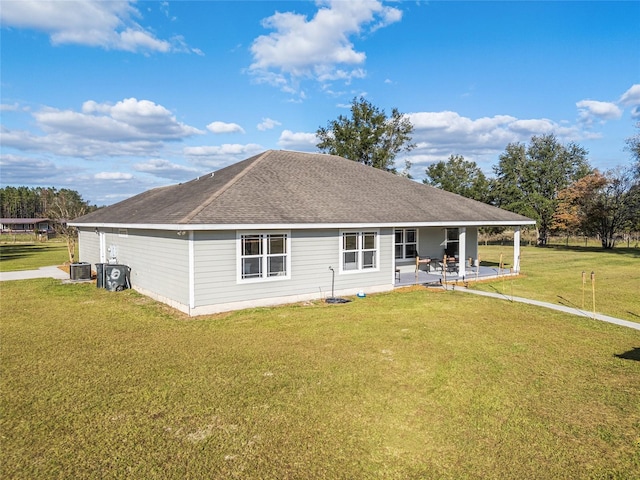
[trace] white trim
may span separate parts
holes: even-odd
[[[419,228],[413,227],[402,227],[398,228],[393,228],[394,260],[401,260],[399,261],[407,260],[411,260],[415,259],[415,255],[412,257],[406,257],[405,255],[406,251],[405,246],[408,245],[415,244],[416,255],[419,251],[418,247],[419,243]],[[415,242],[406,243],[406,231],[411,230],[415,231]],[[401,230],[403,237],[403,243],[396,243],[395,234],[396,230]],[[402,244],[402,258],[397,258],[396,256],[395,247]]]
[[[188,278],[189,286],[188,284],[189,292],[189,309],[192,310],[195,308],[195,257],[194,232],[189,230],[188,243]]]
[[[458,277],[465,279],[466,267],[466,227],[459,227],[458,232]]]
[[[355,229],[388,228],[433,227],[453,227],[512,226],[535,225],[535,220],[514,220],[512,221],[460,221],[381,223],[304,223],[278,224],[139,224],[117,223],[80,223],[70,222],[69,225],[84,228],[120,228],[139,229],[181,231],[187,229],[195,231],[210,231],[249,230],[253,231],[262,230],[286,230],[309,229]]]
[[[106,263],[107,261],[106,240],[106,232],[102,231],[99,231],[99,251],[100,263]]]
[[[514,245],[513,254],[514,258],[513,259],[513,273],[518,274],[520,271],[520,239],[521,235],[520,228],[517,226],[514,230]]]
[[[395,257],[395,228],[391,230],[392,241],[390,242],[391,246],[391,255],[390,257],[392,261],[391,278],[391,282],[394,286],[396,282],[396,276],[397,260]]]
[[[253,230],[241,231],[236,231],[236,280],[238,284],[244,284],[259,283],[275,281],[287,280],[291,279],[291,232],[288,230],[281,230],[259,231]],[[268,256],[266,252],[266,245],[263,245],[263,251],[261,258],[263,263],[263,276],[250,278],[242,278],[242,236],[247,236],[250,235],[261,236],[261,241],[266,243],[266,239],[268,235],[285,235],[285,246],[286,250],[285,255],[285,275],[266,276],[267,268],[267,260]]]

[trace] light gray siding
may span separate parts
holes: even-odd
[[[428,227],[426,228],[420,228],[418,232],[418,251],[421,257],[442,258],[444,255],[444,248],[445,232],[443,228],[437,227]]]
[[[115,259],[117,263],[126,265],[131,268],[131,280],[132,286],[187,306],[189,304],[188,260],[188,235],[177,236],[176,232],[168,232],[153,230],[126,230],[126,234],[120,229],[103,228],[99,231],[105,235],[105,248],[115,253]],[[94,230],[81,230],[79,234],[80,250],[80,260],[92,263],[95,271],[95,264],[100,262],[100,235],[96,234]],[[106,253],[107,262],[110,254]]]
[[[151,230],[128,230],[128,235],[124,237],[118,234],[112,234],[107,237],[107,246],[115,245],[117,249],[117,262],[131,267],[131,281],[132,285],[154,293],[185,305],[189,305],[189,272],[188,235],[179,236],[176,232],[170,232]]]
[[[99,237],[93,229],[84,229],[80,228],[78,233],[79,239],[79,257],[78,261],[83,262],[87,262],[93,264],[98,263],[100,258],[99,253]]]
[[[262,281],[251,283],[237,282],[237,240],[235,232],[196,232],[194,237],[195,269],[195,307],[221,303],[243,302],[278,297],[314,295],[319,298],[329,296],[331,292],[332,273],[329,267],[333,267],[335,271],[335,292],[359,289],[366,291],[368,287],[386,285],[393,287],[393,260],[391,255],[393,238],[392,229],[382,229],[378,234],[379,249],[378,260],[380,267],[377,271],[366,271],[354,273],[339,273],[339,230],[296,230],[289,232],[291,236],[291,275],[289,279]]]
[[[100,262],[100,236],[105,236],[103,245],[105,258],[109,258],[108,250],[116,255],[115,262],[130,266],[132,286],[142,292],[188,313],[201,314],[259,305],[265,305],[314,298],[326,298],[332,294],[332,276],[335,280],[334,295],[352,295],[358,291],[373,292],[392,289],[395,282],[394,229],[384,228],[378,230],[378,269],[353,272],[340,272],[340,255],[341,229],[308,229],[287,231],[290,237],[290,277],[250,282],[239,281],[238,231],[209,231],[183,232],[134,229],[125,230],[101,228],[99,236],[94,230],[80,228],[80,260],[94,264]],[[418,250],[421,256],[441,257],[444,253],[444,228],[420,228],[418,234]],[[477,258],[477,228],[471,226],[467,230],[466,257]],[[259,231],[248,231],[243,233],[266,233]],[[190,273],[190,260],[194,269]],[[190,284],[194,288],[191,297]]]
[[[478,257],[478,227],[467,227],[466,232],[466,257],[471,257],[474,262]]]

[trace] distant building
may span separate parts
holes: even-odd
[[[53,232],[52,223],[49,219],[45,218],[0,218],[0,228],[3,233],[32,233],[36,232],[43,233],[48,233]]]

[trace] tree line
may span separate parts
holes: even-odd
[[[61,218],[69,220],[94,210],[97,206],[91,206],[77,191],[68,189],[58,189],[54,187],[36,187],[32,188],[24,186],[15,187],[7,186],[0,189],[0,218],[42,218],[57,219]]]
[[[536,220],[537,245],[542,246],[547,244],[550,235],[555,234],[570,236],[584,235],[599,237],[603,248],[613,248],[618,235],[640,231],[640,159],[636,159],[636,165],[620,166],[604,172],[591,168],[587,158],[587,151],[575,143],[561,144],[553,134],[539,136],[533,136],[528,144],[514,143],[508,145],[493,168],[494,177],[487,177],[475,163],[459,155],[451,155],[448,160],[430,165],[426,170],[425,183],[518,213]]]
[[[77,238],[77,229],[68,225],[67,222],[97,209],[96,205],[90,205],[76,190],[38,187],[32,188],[23,186],[19,187],[8,187],[0,188],[0,217],[5,218],[46,218],[50,220],[55,231],[66,240],[70,262],[74,261]]]
[[[499,157],[491,178],[486,176],[475,162],[466,160],[462,155],[452,154],[447,161],[436,162],[426,169],[424,183],[523,215],[536,220],[537,245],[545,246],[551,234],[598,236],[604,248],[613,248],[618,234],[640,231],[640,132],[625,142],[632,159],[631,163],[601,173],[589,164],[587,150],[572,141],[564,145],[552,134],[532,136],[529,143],[510,143]],[[403,172],[396,171],[394,160],[399,153],[416,147],[411,142],[413,127],[408,118],[394,109],[390,117],[362,97],[352,99],[351,117],[342,115],[317,130],[316,134],[320,141],[316,146],[321,152],[338,155],[368,165],[394,173],[409,176],[410,163],[406,162]]]

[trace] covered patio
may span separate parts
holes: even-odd
[[[432,285],[436,286],[445,283],[464,283],[498,278],[516,275],[509,265],[504,265],[502,269],[497,265],[481,265],[480,266],[467,267],[461,276],[456,271],[450,272],[435,269],[427,271],[422,267],[416,272],[415,267],[407,265],[396,268],[395,287],[404,287],[414,285]]]
[[[515,275],[520,272],[520,249],[521,223],[504,225],[508,222],[501,222],[500,226],[510,226],[513,230],[513,249],[505,259],[500,258],[500,263],[481,261],[478,252],[478,228],[487,224],[466,222],[458,224],[450,223],[443,226],[425,226],[395,229],[395,272],[394,283],[396,287],[420,284],[439,285],[446,283],[463,283]]]

